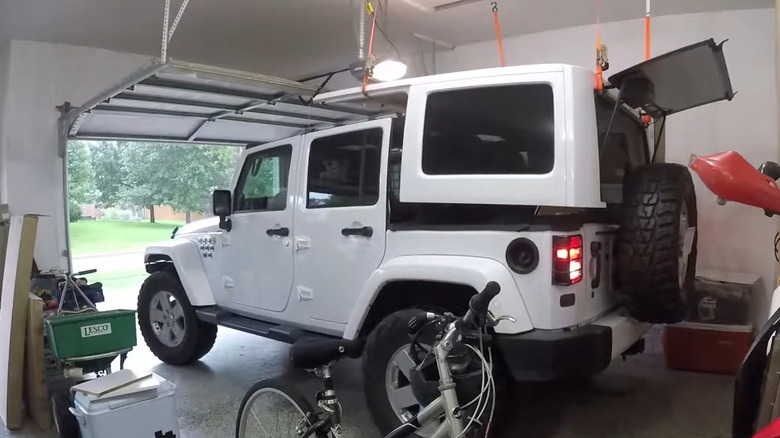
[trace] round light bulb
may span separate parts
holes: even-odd
[[[407,72],[407,65],[402,62],[394,60],[382,60],[373,69],[373,73],[372,77],[376,80],[381,81],[393,81],[402,78]]]

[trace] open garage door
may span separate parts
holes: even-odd
[[[64,115],[62,127],[67,131],[67,139],[120,139],[124,140],[243,145],[258,144],[290,136],[307,130],[345,123],[377,115],[381,112],[350,104],[328,105],[311,101],[322,87],[269,76],[171,60],[166,63],[157,58],[150,66],[132,75],[118,85],[78,108],[69,109]]]
[[[146,67],[129,76],[113,87],[78,107],[66,103],[60,108],[59,133],[59,157],[66,157],[68,140],[116,140],[246,146],[256,145],[309,131],[371,118],[387,113],[380,104],[346,103],[328,104],[315,102],[314,98],[328,81],[312,85],[265,75],[171,60],[164,62],[158,57]],[[65,225],[66,249],[63,253],[72,269],[67,202],[63,202]],[[67,160],[63,160],[63,199],[67,200]]]

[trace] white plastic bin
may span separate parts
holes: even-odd
[[[90,394],[79,391],[78,386],[73,388],[75,393],[75,407],[71,410],[78,420],[83,438],[180,438],[179,430],[174,398],[175,386],[158,375],[151,373],[148,377],[127,385],[122,385],[113,390],[101,391],[102,395]]]

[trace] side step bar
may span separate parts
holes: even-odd
[[[199,319],[207,323],[214,324],[230,328],[251,334],[291,344],[300,339],[306,337],[318,337],[324,339],[334,339],[332,337],[284,325],[265,322],[234,314],[217,306],[195,308],[196,315]]]

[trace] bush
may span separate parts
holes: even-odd
[[[80,204],[71,198],[68,203],[69,216],[69,220],[71,223],[79,221],[82,217],[82,213]]]

